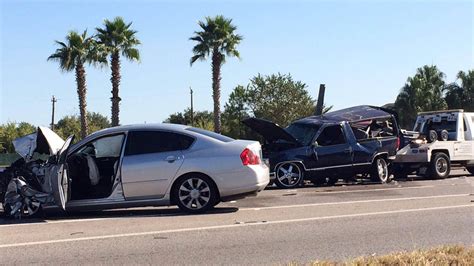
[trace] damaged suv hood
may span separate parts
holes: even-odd
[[[16,152],[22,157],[26,160],[32,157],[34,152],[42,154],[52,155],[56,155],[59,150],[63,147],[65,141],[54,132],[46,127],[38,127],[37,132],[15,139],[13,142],[14,147]]]
[[[274,142],[278,140],[282,140],[297,144],[300,143],[290,134],[287,131],[276,124],[267,120],[255,118],[247,118],[242,121],[243,125],[244,124],[259,134],[263,136],[266,140],[270,142]]]

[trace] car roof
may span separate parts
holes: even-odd
[[[337,111],[329,112],[325,114],[316,116],[312,116],[308,117],[295,121],[295,123],[318,124],[338,124],[345,121],[350,122],[355,122],[364,120],[375,119],[385,117],[389,117],[396,114],[391,111],[384,108],[366,105],[362,105],[343,109]]]

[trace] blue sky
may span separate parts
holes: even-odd
[[[171,113],[181,111],[189,106],[189,86],[193,87],[195,94],[195,110],[212,110],[210,62],[198,62],[192,67],[188,66],[193,44],[188,39],[198,27],[197,22],[205,17],[220,14],[233,19],[244,39],[239,47],[243,60],[231,59],[222,68],[222,107],[235,85],[245,85],[255,74],[291,73],[295,79],[306,83],[311,94],[315,99],[319,83],[326,83],[326,102],[337,109],[360,104],[381,105],[393,101],[409,75],[414,75],[416,68],[426,64],[436,64],[446,74],[448,82],[454,81],[457,71],[474,68],[473,47],[473,5],[470,1],[234,1],[14,1],[1,1],[0,53],[0,123],[11,121],[26,121],[39,125],[48,125],[50,121],[51,105],[50,99],[53,94],[58,98],[56,117],[79,113],[74,73],[62,73],[55,62],[47,62],[46,58],[55,50],[54,40],[63,40],[68,31],[88,29],[90,33],[106,19],[121,16],[132,22],[142,43],[140,47],[142,63],[123,62],[121,90],[121,124],[161,122]],[[88,110],[98,112],[110,117],[110,69],[87,67]]]

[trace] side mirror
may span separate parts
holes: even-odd
[[[316,140],[313,144],[313,147],[318,147],[319,145],[317,141]]]

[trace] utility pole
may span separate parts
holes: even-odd
[[[193,103],[193,91],[191,87],[190,88],[190,95],[191,105],[190,109],[191,113],[191,126],[194,126],[194,118]]]
[[[55,104],[57,101],[57,100],[53,94],[51,101],[52,103],[52,113],[51,126],[51,130],[54,130],[55,113]]]
[[[316,105],[315,115],[322,115],[323,111],[324,102],[325,88],[325,84],[320,84],[319,93],[317,101],[317,107]]]

